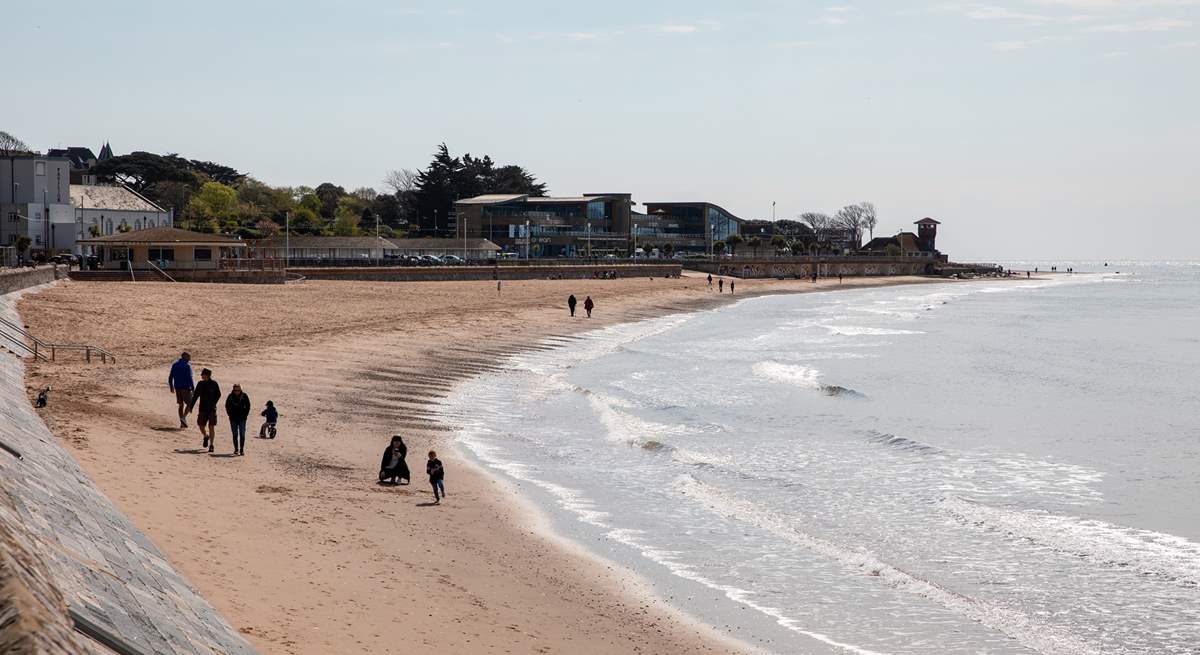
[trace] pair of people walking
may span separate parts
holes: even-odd
[[[407,447],[400,435],[394,435],[384,452],[380,464],[379,483],[407,485],[411,480],[411,474],[406,462]],[[429,450],[426,470],[434,495],[434,504],[440,504],[440,500],[445,497],[444,479],[445,473],[444,467],[434,450]]]
[[[572,294],[567,298],[567,303],[571,317],[575,316],[578,302],[575,296]],[[591,318],[595,303],[589,296],[586,296],[583,306],[587,317]]]
[[[221,388],[208,368],[201,369],[201,381],[193,386],[189,354],[185,351],[172,366],[168,381],[169,388],[176,396],[181,428],[187,428],[187,417],[196,409],[196,421],[203,438],[202,447],[212,454],[215,449],[218,404],[222,396]],[[247,422],[251,407],[251,400],[238,384],[234,384],[229,395],[225,397],[225,410],[230,423],[234,454],[243,457]],[[260,433],[261,437],[269,427],[273,428],[278,415],[272,402],[268,400],[266,409],[262,413],[267,421]]]

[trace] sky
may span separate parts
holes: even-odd
[[[1200,0],[996,0],[992,2],[858,2],[846,4],[771,1],[441,2],[350,1],[236,2],[0,2],[7,33],[0,126],[37,149],[110,142],[117,154],[143,150],[222,162],[273,185],[379,187],[387,170],[425,167],[437,145],[527,167],[557,195],[626,191],[638,202],[705,200],[748,218],[791,218],[804,211],[833,212],[850,202],[873,201],[880,215],[876,235],[891,235],[927,215],[940,220],[939,247],[960,262],[1036,258],[1200,260]]]

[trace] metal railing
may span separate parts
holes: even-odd
[[[17,344],[36,359],[44,361],[56,361],[56,355],[58,351],[80,351],[85,353],[86,361],[91,362],[92,354],[95,353],[99,355],[103,363],[115,362],[116,358],[112,353],[100,347],[82,344],[60,344],[47,342],[36,337],[19,326],[3,318],[0,318],[0,325],[27,339],[32,345],[31,347],[21,339],[10,334],[5,329],[0,329],[0,334],[12,342]],[[45,354],[48,350],[50,354],[48,358]]]
[[[161,268],[152,262],[147,260],[147,264],[162,277],[171,282],[177,282],[174,278],[168,274]]]

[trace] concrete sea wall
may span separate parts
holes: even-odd
[[[810,278],[815,268],[821,277],[839,276],[877,276],[920,275],[932,273],[932,267],[938,263],[934,260],[925,258],[883,257],[806,257],[781,259],[719,259],[715,261],[688,261],[684,266],[689,269],[709,273],[744,278]]]
[[[5,550],[0,557],[0,651],[19,653],[107,653],[111,651],[80,635],[65,633],[62,626],[78,624],[62,614],[64,605],[85,622],[145,654],[250,655],[256,652],[168,562],[163,554],[103,494],[50,432],[26,397],[23,360],[10,353],[0,351],[0,544]],[[0,316],[20,324],[15,307],[17,294],[0,295]],[[7,608],[18,608],[17,616],[28,620],[8,623],[3,618]],[[45,635],[21,634],[45,627]],[[60,642],[72,638],[87,645]]]
[[[54,281],[60,269],[52,265],[33,268],[0,269],[0,294],[5,294],[38,285]]]
[[[679,264],[548,265],[525,265],[430,267],[356,267],[334,268],[295,268],[288,271],[304,275],[307,279],[324,280],[409,281],[442,281],[548,279],[586,279],[594,277],[598,273],[611,272],[617,277],[662,277],[679,275],[681,268]]]

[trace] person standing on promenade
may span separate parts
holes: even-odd
[[[724,283],[724,282],[723,278],[718,280],[718,289],[719,293],[723,293]]]
[[[234,384],[230,393],[226,400],[225,407],[230,424],[235,455],[244,455],[244,446],[246,435],[246,426],[251,407],[250,399],[242,390],[239,384]]]
[[[730,291],[732,295],[734,292],[736,282],[735,280],[731,280],[730,285]]]
[[[593,309],[595,305],[592,299],[587,295],[584,302],[584,308],[586,312],[587,317],[591,319]]]
[[[215,441],[215,428],[217,421],[217,404],[222,394],[218,383],[212,379],[212,372],[206,368],[201,371],[201,381],[197,384],[187,408],[187,413],[191,412],[195,405],[199,402],[199,409],[197,413],[197,423],[204,438],[203,445],[210,453],[214,451]]]
[[[175,394],[181,429],[187,428],[186,413],[189,402],[191,401],[194,387],[189,352],[183,352],[180,357],[171,367],[168,382],[169,389]]]
[[[406,457],[407,449],[400,435],[394,435],[388,447],[384,451],[380,466],[379,478],[380,482],[388,481],[392,484],[408,484],[410,480],[410,471],[406,463]]]
[[[575,316],[576,307],[577,305],[577,298],[572,294],[567,298],[567,303],[571,317]]]
[[[446,496],[444,485],[444,468],[435,451],[430,450],[428,454],[427,468],[427,472],[433,491],[435,499],[433,504],[440,504],[440,499]]]

